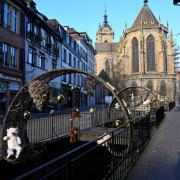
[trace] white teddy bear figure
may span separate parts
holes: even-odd
[[[12,128],[7,129],[7,136],[4,137],[3,140],[7,140],[7,147],[8,145],[7,154],[7,158],[8,158],[13,155],[14,155],[14,151],[12,150],[16,150],[16,154],[15,157],[18,158],[20,153],[22,149],[21,145],[20,147],[21,141],[20,137],[18,137],[18,128],[10,127]]]

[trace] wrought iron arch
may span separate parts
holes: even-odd
[[[29,91],[29,87],[33,85],[39,85],[39,90],[40,92],[43,88],[40,87],[45,86],[45,90],[48,83],[48,82],[60,76],[68,74],[73,73],[83,74],[94,79],[98,82],[103,84],[103,86],[109,90],[117,101],[121,106],[121,109],[124,113],[127,119],[130,119],[130,116],[124,104],[120,98],[118,97],[116,89],[110,84],[99,77],[77,69],[70,68],[68,69],[58,69],[50,71],[39,76],[32,80],[21,88],[19,92],[18,92],[13,100],[10,105],[4,119],[3,126],[2,137],[6,135],[6,129],[10,127],[18,127],[20,131],[19,130],[20,137],[21,135],[22,146],[26,144],[29,144],[27,136],[27,121],[29,120],[24,118],[24,112],[29,110],[31,107],[33,103],[34,99],[32,99]],[[1,141],[3,142],[2,147],[2,154],[5,154],[6,147],[5,142]],[[43,92],[41,95],[46,99],[46,92]]]
[[[146,42],[147,51],[146,49],[147,55],[147,71],[154,71],[156,70],[155,63],[155,41],[153,35],[149,35]]]
[[[155,91],[154,92],[158,98],[160,102],[171,102],[171,98],[167,95],[163,95],[159,92]]]
[[[132,41],[132,72],[134,73],[135,72],[139,72],[139,49],[138,40],[135,36]]]
[[[131,111],[130,109],[132,105],[134,106],[133,108],[137,106],[139,106],[146,102],[149,103],[154,102],[152,101],[157,102],[158,105],[160,102],[156,94],[150,89],[144,87],[138,86],[131,86],[126,88],[125,88],[119,92],[118,93],[118,97],[123,100],[122,101],[126,103],[125,106],[127,107],[128,111]],[[116,104],[116,100],[114,97],[109,107],[109,112],[113,107],[114,109],[115,102]],[[132,114],[131,112],[129,113]]]

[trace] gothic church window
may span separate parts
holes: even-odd
[[[138,42],[137,38],[133,38],[132,43],[132,72],[134,73],[135,72],[139,72],[139,49]]]
[[[167,55],[166,50],[163,54],[163,57],[164,69],[165,74],[167,71]]]
[[[155,71],[155,45],[154,38],[151,34],[147,39],[147,43],[146,41],[147,45],[147,71]]]

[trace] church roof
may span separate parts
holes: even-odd
[[[115,52],[116,51],[118,47],[118,43],[96,43],[95,46],[96,51],[99,52]]]
[[[132,29],[138,29],[143,26],[144,27],[151,28],[155,28],[159,27],[159,23],[155,16],[154,15],[149,7],[148,8],[147,2],[146,0],[142,8],[135,21],[131,28]]]

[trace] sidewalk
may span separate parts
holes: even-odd
[[[126,178],[126,180],[180,180],[180,106],[176,106],[172,111],[166,113],[166,117],[165,118],[162,122],[159,128],[154,135],[147,146],[142,154],[139,159]]]

